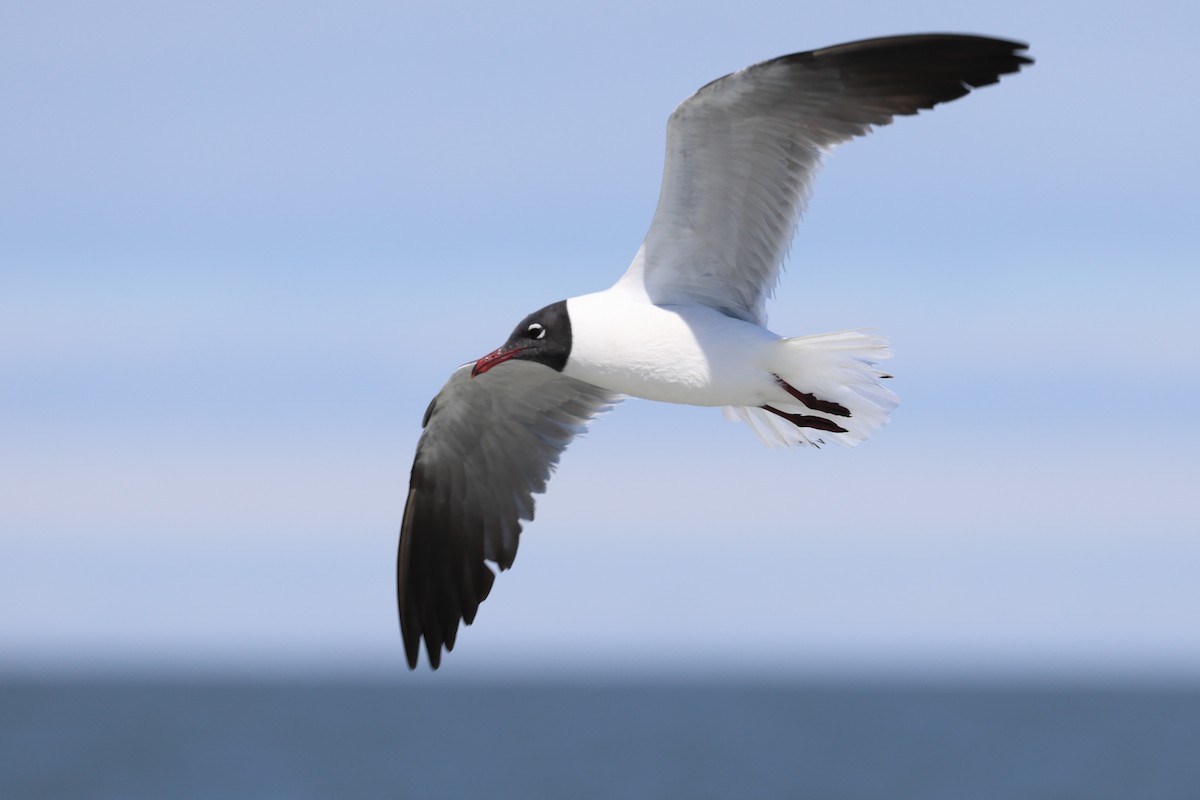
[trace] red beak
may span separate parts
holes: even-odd
[[[526,348],[518,347],[506,350],[502,347],[479,359],[474,366],[471,373],[471,377],[474,378],[486,372],[497,365],[513,358]]]

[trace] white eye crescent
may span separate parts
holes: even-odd
[[[537,322],[532,324],[527,327],[527,333],[536,339],[543,339],[546,332],[543,326]]]

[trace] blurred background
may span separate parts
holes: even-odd
[[[1193,685],[1200,672],[1200,507],[1195,500],[1200,320],[1195,8],[1182,2],[920,2],[910,3],[374,3],[244,2],[8,4],[0,21],[0,531],[0,675],[12,681],[91,677],[363,679],[418,685],[537,679],[797,679],[814,676]],[[527,311],[614,282],[637,249],[656,203],[667,114],[708,80],[764,58],[870,36],[919,31],[975,32],[1028,40],[1037,66],[956,102],[843,146],[827,160],[771,313],[771,328],[788,336],[870,325],[892,338],[899,407],[888,427],[858,449],[773,452],[714,410],[627,401],[571,446],[524,536],[520,553],[438,674],[407,674],[394,612],[395,543],[422,411],[453,368],[496,347]]]

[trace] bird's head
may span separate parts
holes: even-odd
[[[472,378],[477,377],[504,362],[515,359],[525,360],[543,364],[561,373],[571,352],[572,339],[570,319],[567,310],[567,302],[563,300],[545,307],[528,315],[516,327],[506,342],[499,348],[479,359],[472,369]]]

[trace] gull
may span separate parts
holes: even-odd
[[[408,665],[416,669],[422,639],[433,670],[454,646],[460,622],[471,625],[496,576],[487,561],[506,571],[513,564],[523,523],[534,518],[534,495],[542,492],[564,449],[591,419],[627,396],[664,402],[723,408],[727,418],[743,421],[769,446],[858,444],[884,425],[898,401],[876,366],[891,354],[883,337],[860,330],[787,338],[767,330],[765,304],[775,287],[822,156],[835,146],[893,120],[965,95],[1031,63],[1021,42],[967,35],[917,34],[863,40],[767,60],[710,82],[677,107],[669,118],[661,194],[649,231],[625,273],[608,289],[552,303],[524,317],[501,347],[455,370],[424,414],[399,538],[397,573],[399,617]]]

